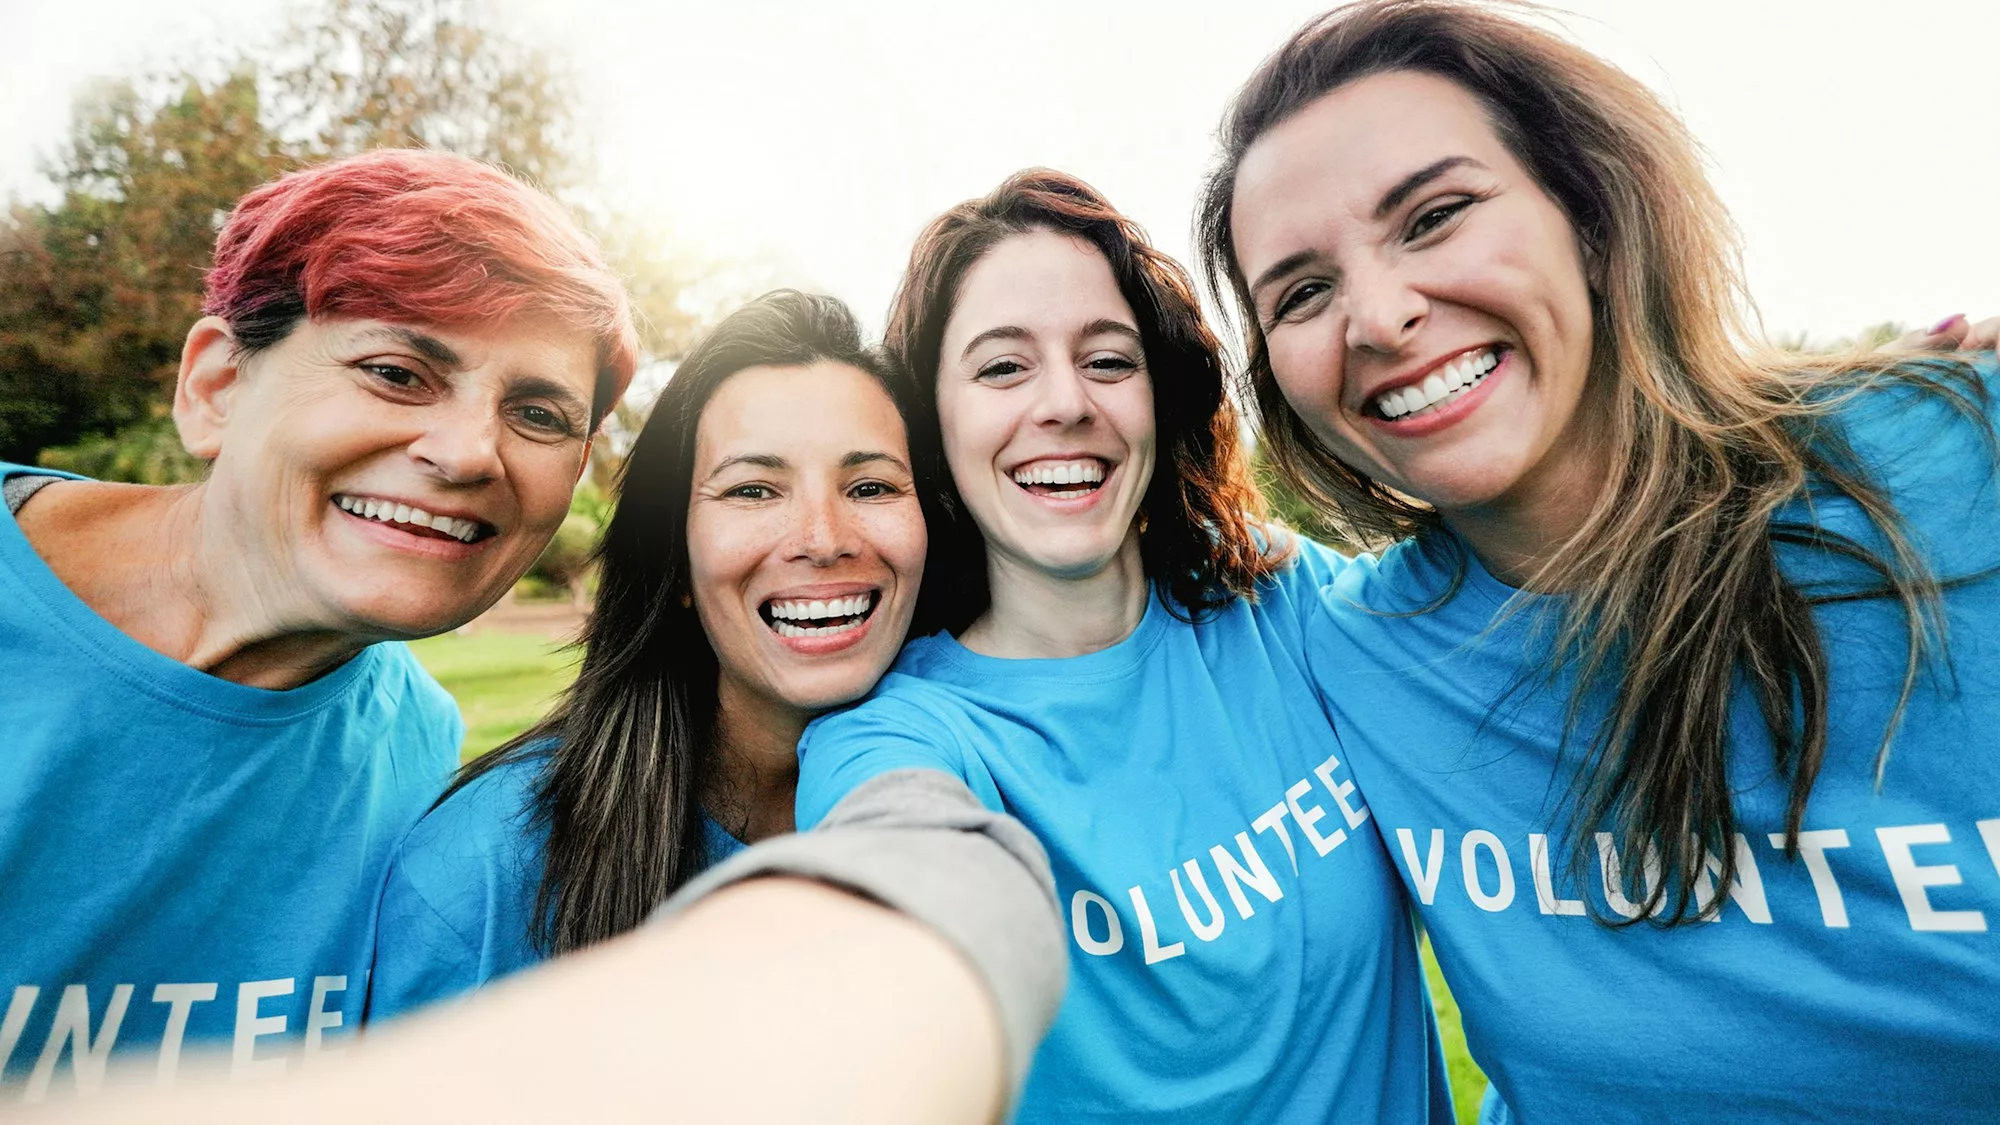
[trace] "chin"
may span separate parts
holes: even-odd
[[[345,615],[349,620],[362,623],[362,630],[411,640],[449,632],[469,622],[498,601],[498,596],[472,601],[467,599],[462,591],[453,590],[433,599],[398,598],[391,600],[376,598],[351,600],[345,606]]]

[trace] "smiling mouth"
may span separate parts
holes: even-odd
[[[1101,488],[1107,476],[1106,462],[1094,458],[1059,462],[1040,462],[1017,469],[1011,475],[1017,486],[1035,495],[1062,500],[1077,499],[1087,496]]]
[[[766,624],[781,637],[800,638],[830,636],[858,629],[867,621],[879,604],[879,589],[859,594],[831,599],[769,599],[760,606],[759,613]]]
[[[497,528],[476,520],[432,514],[422,509],[388,500],[349,494],[338,494],[333,497],[334,504],[346,513],[361,518],[387,524],[401,531],[421,537],[456,541],[469,544],[497,535]]]
[[[1421,417],[1471,391],[1497,366],[1506,349],[1499,346],[1492,346],[1466,354],[1430,373],[1424,380],[1385,392],[1375,397],[1368,405],[1369,412],[1388,420],[1398,420]]]

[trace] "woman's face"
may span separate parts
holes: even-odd
[[[277,345],[238,360],[227,335],[196,325],[180,417],[191,450],[214,459],[208,494],[232,515],[221,525],[241,530],[230,548],[246,569],[242,597],[261,600],[272,614],[362,636],[420,636],[453,628],[495,602],[536,559],[565,516],[588,449],[597,352],[591,338],[546,318],[525,317],[481,327],[443,327],[335,317],[302,321]]]
[[[1128,543],[1136,550],[1135,520],[1154,469],[1155,443],[1152,387],[1135,317],[1102,254],[1087,241],[1053,232],[1034,231],[1002,240],[966,273],[943,336],[937,380],[937,401],[945,453],[957,489],[995,561],[1058,578],[1083,578],[1103,571]]]
[[[1237,264],[1247,280],[1277,385],[1314,432],[1342,460],[1380,482],[1430,502],[1445,513],[1522,510],[1574,486],[1588,458],[1578,417],[1592,350],[1591,304],[1581,247],[1565,215],[1500,141],[1479,102],[1453,82],[1419,72],[1393,71],[1352,81],[1312,103],[1251,146],[1241,164],[1232,207]]]
[[[782,709],[812,714],[862,696],[880,679],[904,642],[921,582],[927,542],[903,423],[888,395],[870,375],[843,364],[820,363],[809,366],[751,367],[729,376],[712,395],[699,418],[687,528],[694,608],[718,658],[724,698],[753,698]]]

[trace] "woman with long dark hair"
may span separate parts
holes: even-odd
[[[618,504],[601,546],[598,597],[583,636],[580,675],[545,719],[492,754],[470,763],[397,852],[382,901],[379,956],[370,983],[370,1019],[380,1019],[630,930],[694,874],[750,843],[791,829],[797,738],[811,716],[865,693],[898,652],[917,604],[925,556],[929,461],[907,438],[904,384],[884,355],[863,347],[854,317],[835,299],[779,290],[731,314],[679,366],[638,437],[619,481]]]
[[[1199,219],[1208,265],[1244,314],[1253,391],[1274,462],[1317,510],[1386,552],[1340,576],[1314,629],[1313,663],[1341,739],[1461,1003],[1472,1051],[1494,1082],[1487,1120],[1980,1120],[2000,1105],[2000,1023],[1971,1015],[2000,1004],[2000,753],[2000,506],[1995,490],[1991,355],[1905,362],[1879,355],[1806,356],[1750,346],[1733,231],[1681,122],[1637,81],[1562,39],[1487,8],[1444,0],[1390,0],[1345,7],[1311,23],[1267,61],[1237,97]]]
[[[1088,186],[1059,172],[1029,171],[939,217],[919,239],[890,316],[887,344],[909,368],[924,405],[912,417],[937,429],[952,481],[947,500],[960,522],[933,540],[932,575],[953,593],[951,630],[913,641],[868,701],[817,721],[800,744],[799,823],[808,826],[857,788],[893,772],[941,773],[1029,825],[1049,851],[1071,939],[1071,989],[1028,1077],[1017,1115],[1023,1121],[1448,1120],[1449,1107],[1406,904],[1333,741],[1304,659],[1305,624],[1338,558],[1261,527],[1217,348],[1184,272]]]

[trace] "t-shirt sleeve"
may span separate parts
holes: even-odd
[[[467,993],[483,982],[480,944],[457,929],[413,877],[408,840],[390,862],[378,909],[374,964],[369,977],[368,996],[364,1019],[371,1023],[394,1018],[434,1002]]]
[[[858,783],[809,831],[762,841],[686,885],[654,915],[668,918],[723,887],[763,876],[799,876],[844,888],[903,913],[935,930],[966,958],[986,985],[1000,1015],[1012,1091],[1018,1092],[1037,1045],[1053,1020],[1065,983],[1067,966],[1063,927],[1047,855],[1028,828],[986,804],[960,781],[934,766],[885,769]]]
[[[799,744],[800,774],[796,793],[795,822],[801,832],[815,826],[850,793],[870,779],[897,769],[926,769],[944,772],[967,788],[987,807],[998,811],[1002,806],[998,792],[981,771],[968,770],[957,733],[941,715],[900,696],[878,695],[853,708],[821,717],[808,727]]]

